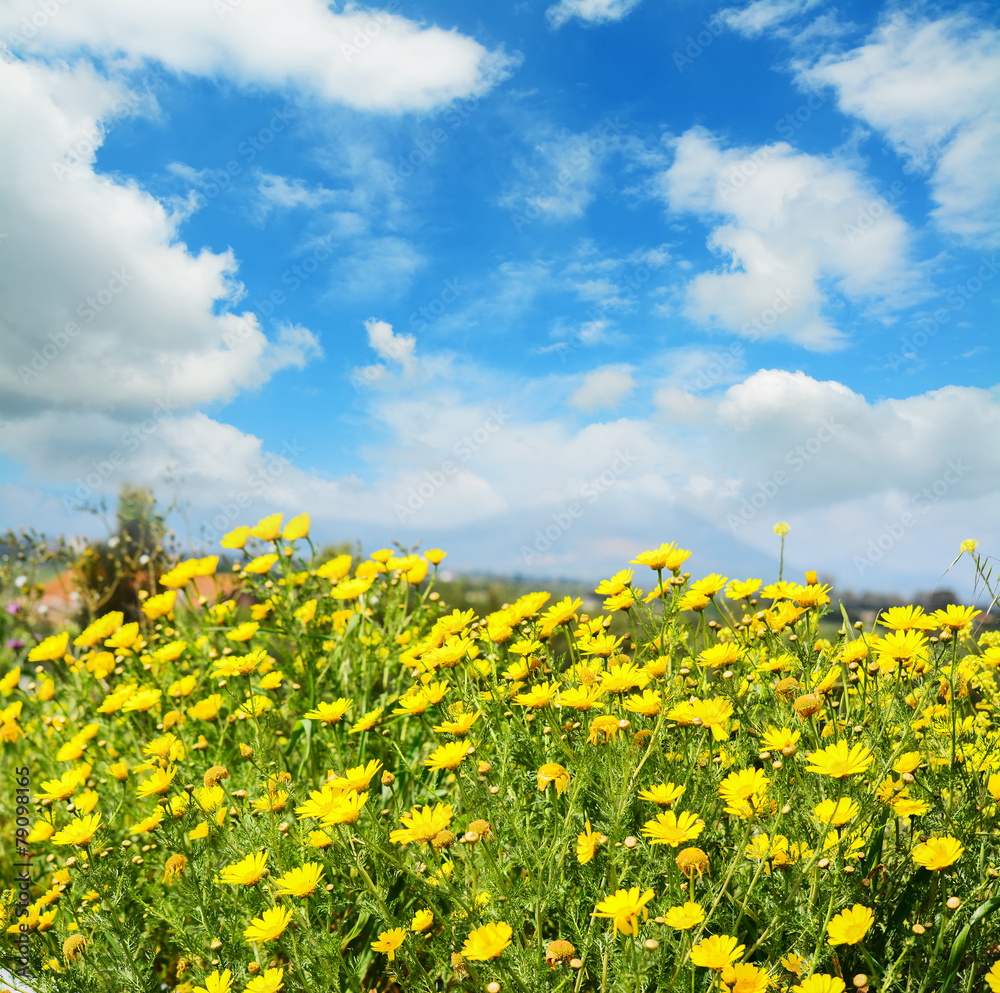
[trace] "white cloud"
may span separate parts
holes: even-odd
[[[93,157],[103,138],[102,121],[120,101],[123,89],[82,64],[71,69],[0,60],[0,86],[7,95],[0,108],[0,127],[7,138],[0,150],[0,208],[7,236],[2,242],[0,342],[6,360],[0,369],[1,410],[8,418],[51,407],[66,411],[108,410],[139,411],[165,396],[182,407],[227,400],[243,389],[259,386],[281,367],[300,365],[321,352],[316,337],[305,328],[280,328],[278,341],[269,340],[254,313],[240,313],[235,305],[241,291],[232,252],[190,251],[178,238],[179,218],[133,183],[118,182],[93,172]],[[67,165],[66,149],[78,148],[84,134],[94,150]]]
[[[129,0],[94,0],[86,4],[59,5],[51,17],[33,0],[11,0],[0,9],[0,33],[16,51],[56,55],[84,51],[102,59],[161,63],[172,71],[214,78],[225,77],[248,87],[292,88],[363,110],[389,112],[429,109],[454,99],[484,92],[510,72],[517,61],[500,52],[490,52],[473,39],[435,26],[425,27],[394,13],[349,8],[338,13],[322,0],[287,0],[278,5],[265,0],[147,0],[139,6]],[[33,17],[43,24],[31,31]]]
[[[843,334],[824,316],[824,305],[833,293],[864,301],[896,297],[906,288],[909,233],[905,222],[850,165],[837,159],[798,152],[783,141],[755,148],[724,148],[720,139],[698,126],[673,140],[674,162],[660,178],[660,192],[672,212],[692,212],[715,224],[707,244],[727,260],[724,270],[696,275],[687,287],[686,312],[690,318],[753,338],[785,338],[810,349],[826,350],[843,345]]]
[[[937,20],[911,19],[896,14],[875,30],[866,43],[843,54],[826,55],[814,65],[799,67],[798,76],[807,86],[828,85],[836,89],[840,109],[879,130],[915,170],[929,170],[932,195],[937,204],[932,214],[941,228],[975,245],[996,245],[1000,236],[1000,177],[995,166],[1000,159],[1000,104],[995,96],[1000,88],[1000,31],[965,14],[955,13]]]
[[[539,218],[562,220],[581,217],[594,198],[603,163],[612,150],[619,146],[621,128],[617,121],[608,120],[587,132],[575,133],[563,132],[538,139],[533,144],[534,159],[514,162],[523,176],[516,188],[502,195],[500,205],[521,212],[514,218],[517,229]]]
[[[391,324],[373,318],[365,321],[369,344],[383,359],[399,364],[405,372],[411,372],[416,364],[415,350],[416,340],[414,336],[394,333]]]
[[[726,26],[748,37],[755,37],[767,31],[773,32],[776,26],[815,7],[821,0],[755,0],[743,9],[729,8],[722,11],[718,15]]]
[[[619,365],[603,367],[587,373],[580,384],[568,399],[569,404],[584,412],[592,412],[602,409],[615,409],[637,387],[630,366]]]
[[[552,28],[557,29],[576,17],[587,24],[598,24],[621,20],[642,0],[561,0],[546,9],[546,15]]]

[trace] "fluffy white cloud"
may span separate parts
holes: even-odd
[[[863,45],[841,54],[827,55],[811,66],[800,66],[798,76],[807,86],[828,85],[836,90],[840,109],[879,130],[915,170],[928,170],[936,207],[932,214],[941,228],[974,244],[996,245],[1000,236],[1000,177],[995,166],[1000,159],[1000,105],[996,96],[1000,86],[1000,31],[958,12],[933,21],[895,15],[882,24]]]
[[[620,20],[626,16],[642,0],[561,0],[547,9],[546,14],[551,26],[557,30],[570,20],[576,18],[588,24],[597,24]]]
[[[843,344],[843,334],[824,316],[824,305],[832,293],[856,300],[877,300],[897,295],[905,287],[909,238],[906,224],[853,168],[837,159],[798,152],[783,141],[751,148],[727,148],[709,131],[696,126],[673,140],[674,162],[660,178],[660,191],[671,211],[695,213],[714,225],[707,244],[727,260],[724,270],[696,275],[687,288],[686,311],[692,319],[752,338],[784,338],[811,349],[826,350]]]
[[[0,128],[7,137],[0,151],[0,208],[7,236],[0,244],[0,298],[0,344],[6,359],[0,370],[0,411],[9,418],[53,407],[68,412],[94,410],[137,412],[165,397],[182,408],[231,398],[242,389],[259,386],[281,367],[299,366],[320,351],[317,339],[307,329],[283,327],[276,340],[269,340],[254,313],[239,313],[236,302],[241,292],[232,253],[190,252],[178,238],[179,218],[133,183],[123,183],[94,173],[93,158],[103,139],[103,122],[115,114],[126,92],[81,63],[70,70],[11,60],[0,62],[0,86],[7,96],[0,106]]]
[[[569,404],[584,412],[592,412],[602,409],[615,409],[636,387],[631,367],[623,365],[603,367],[587,373],[580,384],[568,398]]]
[[[456,98],[484,92],[510,71],[516,61],[452,30],[424,26],[386,11],[349,8],[338,13],[322,0],[286,0],[279,5],[264,0],[147,0],[139,6],[129,0],[95,0],[86,4],[51,3],[53,15],[33,0],[11,0],[0,9],[0,33],[15,51],[59,55],[84,51],[100,58],[128,63],[159,62],[172,71],[210,77],[225,77],[248,87],[291,88],[364,110],[381,111],[425,110]]]

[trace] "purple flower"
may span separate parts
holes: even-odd
[[[24,647],[24,642],[17,638],[8,639],[7,644],[7,648],[15,651]]]
[[[16,601],[13,601],[7,604],[6,609],[7,613],[13,615],[17,614],[20,611],[21,607],[20,603]]]

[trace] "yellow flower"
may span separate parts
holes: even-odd
[[[283,910],[279,907],[273,907],[263,912],[260,918],[254,918],[251,923],[244,931],[244,937],[249,941],[269,942],[278,939],[292,919],[293,914],[291,909]]]
[[[800,984],[792,987],[793,993],[844,993],[846,987],[843,981],[837,977],[826,974],[813,974]]]
[[[558,795],[566,791],[570,778],[569,772],[559,763],[545,763],[537,771],[537,790],[544,791],[550,783],[554,783]]]
[[[62,845],[70,844],[80,846],[84,846],[89,843],[100,826],[101,813],[77,818],[64,828],[53,835],[51,839],[53,844]]]
[[[860,809],[857,803],[852,798],[842,798],[837,801],[828,799],[815,806],[812,811],[814,817],[822,823],[838,827],[858,816]]]
[[[557,694],[560,684],[556,682],[551,684],[543,682],[531,688],[529,692],[517,695],[514,702],[519,705],[536,709],[541,709],[547,706]]]
[[[964,848],[957,839],[949,836],[935,838],[931,838],[926,842],[915,847],[911,853],[914,861],[919,865],[930,870],[938,870],[948,867],[958,860],[964,852]]]
[[[386,953],[390,962],[395,960],[395,952],[403,943],[406,937],[406,930],[402,928],[395,928],[380,932],[378,940],[371,943],[371,947],[374,951]]]
[[[785,522],[779,522],[774,525],[773,533],[782,536],[789,534],[789,525]]]
[[[68,630],[59,634],[48,637],[30,650],[28,657],[28,662],[43,661],[53,661],[62,659],[67,649],[69,638]]]
[[[425,806],[421,809],[413,808],[410,813],[401,816],[400,823],[405,826],[390,833],[390,842],[397,844],[407,844],[413,841],[429,842],[440,832],[448,828],[452,818],[452,805],[438,803],[435,807]]]
[[[382,767],[382,763],[378,760],[370,760],[366,765],[349,768],[343,777],[334,778],[330,782],[331,787],[360,792],[368,787],[373,777]]]
[[[722,970],[721,976],[722,982],[728,986],[730,993],[765,993],[770,984],[770,977],[766,971],[748,963],[738,963]]]
[[[434,750],[428,758],[424,760],[424,764],[434,770],[447,769],[454,769],[458,767],[467,755],[470,747],[468,743],[460,740],[443,745]]]
[[[123,712],[139,711],[143,712],[151,710],[159,701],[163,693],[161,689],[148,688],[135,691],[133,691],[121,706]]]
[[[191,717],[198,720],[208,721],[215,720],[218,716],[224,702],[223,697],[219,694],[213,694],[208,697],[189,707],[186,712]]]
[[[221,546],[228,549],[242,549],[245,545],[250,535],[250,528],[246,526],[240,526],[225,534],[220,541]]]
[[[510,945],[513,932],[512,928],[505,922],[500,921],[486,924],[470,933],[463,946],[461,954],[464,958],[475,961],[483,961],[496,958]]]
[[[447,552],[434,548],[436,549],[430,549],[425,552],[426,559],[434,565],[439,565],[442,560],[446,557]]]
[[[179,853],[173,855],[168,858],[165,864],[165,871],[162,881],[164,885],[171,885],[176,877],[183,874],[187,864],[187,860],[184,855]]]
[[[594,718],[591,722],[587,741],[592,744],[598,744],[603,740],[614,741],[620,729],[618,718],[612,715],[604,715]]]
[[[177,590],[169,590],[165,592],[148,598],[143,604],[143,612],[148,619],[155,620],[169,613],[174,607],[177,595]]]
[[[645,906],[655,895],[652,889],[641,892],[639,886],[628,890],[620,889],[613,895],[598,903],[592,916],[612,919],[615,935],[619,930],[624,934],[636,934],[638,930],[638,916],[641,912],[644,920],[648,918],[648,911]]]
[[[434,922],[434,915],[432,911],[428,909],[423,909],[416,912],[413,918],[410,926],[410,930],[420,933],[425,932],[431,928]]]
[[[233,980],[230,970],[226,969],[221,973],[216,969],[211,975],[206,977],[204,986],[193,987],[192,993],[231,993]]]
[[[226,638],[233,641],[242,642],[249,641],[258,630],[260,626],[258,621],[245,621],[232,630],[226,633]]]
[[[815,753],[810,757],[807,771],[830,776],[834,778],[844,778],[866,771],[874,760],[874,756],[870,750],[861,744],[850,745],[844,739]]]
[[[324,870],[320,864],[315,862],[307,862],[302,866],[288,871],[276,880],[277,889],[279,893],[298,897],[304,897],[312,894],[324,874]]]
[[[801,731],[785,728],[777,729],[772,725],[761,735],[761,742],[764,748],[774,751],[782,751],[796,747],[797,743],[801,736]]]
[[[303,717],[319,720],[326,724],[330,724],[338,722],[350,708],[351,704],[347,698],[339,698],[331,703],[321,702],[312,710],[305,713]]]
[[[91,647],[108,638],[124,621],[124,614],[120,611],[112,611],[99,618],[89,625],[74,641],[74,645],[80,647]]]
[[[283,968],[268,968],[264,974],[253,979],[244,989],[244,993],[279,993],[283,988]]]
[[[677,786],[671,782],[663,784],[659,784],[652,786],[638,794],[640,798],[654,803],[661,806],[668,806],[677,800],[684,792],[684,786]]]
[[[664,915],[666,924],[670,927],[677,930],[689,930],[705,920],[705,913],[703,908],[695,902],[686,902],[681,906],[673,907]]]
[[[150,815],[134,824],[130,829],[130,833],[135,834],[145,833],[155,830],[159,825],[163,817],[165,808],[161,805],[156,808]]]
[[[355,724],[351,726],[349,733],[358,733],[370,730],[376,725],[381,716],[385,708],[378,707],[362,716]]]
[[[870,909],[860,904],[855,904],[851,909],[845,910],[831,919],[827,926],[828,940],[828,945],[849,944],[856,944],[862,941],[874,922],[874,915]]]
[[[740,656],[737,646],[731,642],[717,644],[701,652],[698,657],[698,664],[703,667],[725,668],[737,662]]]
[[[699,821],[694,813],[687,811],[681,811],[679,815],[670,810],[659,815],[654,819],[647,821],[642,828],[642,834],[651,839],[651,844],[667,844],[672,847],[676,847],[685,842],[697,838],[702,832],[704,828],[704,823]]]
[[[292,541],[304,538],[308,536],[310,528],[310,516],[306,513],[301,513],[290,520],[285,525],[281,533],[282,539],[286,541]]]
[[[162,796],[168,791],[177,771],[173,766],[168,768],[155,770],[151,776],[140,783],[137,789],[137,796],[142,799],[153,795]]]
[[[690,954],[690,958],[693,964],[721,972],[742,955],[745,950],[745,945],[737,945],[737,938],[726,935],[714,935],[702,940],[699,944],[692,947]]]
[[[764,775],[762,769],[748,768],[729,774],[718,787],[718,794],[727,803],[726,811],[739,815],[747,815],[751,813],[748,802],[751,801],[753,807],[758,807],[760,800],[766,792],[771,779]]]
[[[86,775],[81,775],[81,769],[71,769],[66,772],[58,779],[49,780],[41,782],[41,789],[36,798],[41,800],[48,799],[54,801],[65,800],[72,796],[85,779]]]
[[[374,576],[367,576],[343,581],[338,583],[330,589],[330,596],[337,599],[348,600],[352,600],[356,599],[366,592],[371,586],[374,580]]]
[[[243,859],[224,868],[221,872],[219,878],[221,882],[242,885],[254,885],[262,878],[267,864],[268,856],[266,852],[258,852],[249,854]]]
[[[898,817],[905,817],[922,816],[931,810],[930,804],[922,800],[918,800],[906,797],[902,797],[891,804],[894,814]]]
[[[257,556],[244,567],[243,571],[252,574],[267,574],[278,560],[278,555],[274,553]]]
[[[18,687],[21,673],[21,669],[18,665],[4,676],[0,681],[0,693],[6,696]]]
[[[676,574],[684,562],[690,556],[691,552],[687,550],[677,548],[674,543],[664,543],[657,549],[645,551],[630,560],[630,564],[645,565],[656,572],[665,568]]]
[[[275,541],[281,534],[283,515],[282,513],[276,513],[263,518],[254,526],[249,531],[249,535],[264,541]]]
[[[433,727],[434,731],[440,733],[449,733],[459,737],[463,736],[469,733],[473,725],[481,715],[482,711],[473,712],[471,711],[467,711],[456,714],[454,720],[444,721],[440,724]]]
[[[607,843],[608,838],[600,832],[593,832],[588,818],[585,823],[585,831],[578,835],[576,851],[578,863],[585,864],[593,859],[599,846]]]
[[[970,607],[950,605],[936,611],[931,617],[940,627],[958,630],[964,627],[983,611]]]

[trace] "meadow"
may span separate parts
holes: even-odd
[[[1000,989],[1000,748],[1000,635],[974,606],[893,607],[867,626],[831,610],[829,591],[814,574],[741,579],[685,572],[689,551],[670,542],[643,552],[596,588],[603,610],[591,617],[576,598],[532,591],[482,616],[444,604],[435,586],[444,550],[319,554],[309,538],[310,518],[275,515],[226,534],[219,552],[237,559],[224,573],[217,555],[147,564],[134,620],[123,610],[96,611],[86,624],[51,625],[33,608],[29,561],[3,563],[0,669],[2,964],[44,993],[269,993],[301,991],[638,991],[967,993]],[[990,590],[993,576],[970,540],[958,555]]]

